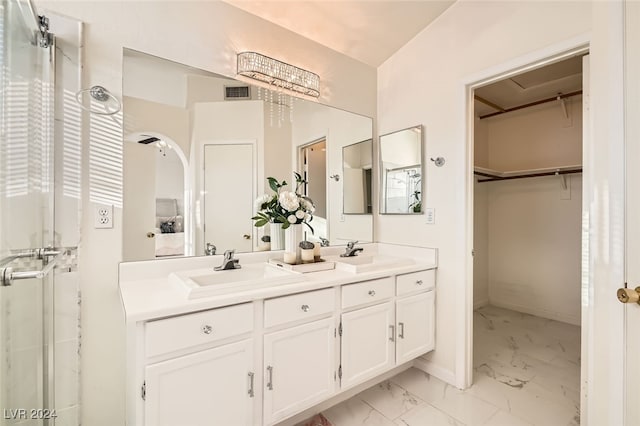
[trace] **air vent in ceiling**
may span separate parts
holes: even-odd
[[[159,138],[153,137],[149,137],[145,139],[143,139],[138,141],[138,143],[143,144],[150,144],[154,142],[159,141]]]
[[[224,86],[225,93],[225,97],[224,95],[225,100],[251,100],[250,91],[250,86]]]

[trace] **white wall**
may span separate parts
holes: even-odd
[[[488,158],[488,168],[501,171],[523,170],[550,167],[582,165],[582,96],[575,96],[565,101],[569,118],[565,117],[559,104],[554,102],[536,106],[482,120],[487,122]]]
[[[321,102],[371,116],[376,114],[376,73],[375,69],[222,2],[70,1],[35,1],[39,11],[55,11],[84,22],[83,80],[85,88],[100,83],[121,99],[123,54],[124,47],[148,53],[228,76],[235,75],[236,52],[254,50],[318,73],[321,78]],[[93,204],[90,198],[97,176],[93,173],[91,141],[98,137],[99,128],[94,125],[83,134],[83,159],[82,172],[83,216],[80,276],[82,295],[82,396],[83,406],[82,423],[94,426],[124,424],[124,409],[125,346],[123,317],[117,283],[117,265],[122,259],[121,169],[117,161],[122,149],[121,131],[110,133],[106,139],[113,148],[110,154],[116,163],[112,172],[114,179],[111,201],[116,205],[113,230],[97,230],[93,228]]]
[[[329,239],[331,244],[342,244],[350,240],[358,240],[362,242],[372,241],[373,215],[343,215],[343,170],[342,147],[370,139],[372,130],[370,118],[333,108],[319,108],[311,103],[296,102],[294,111],[295,117],[292,132],[292,161],[294,171],[298,168],[299,147],[326,137],[326,150],[328,168],[327,172],[328,176],[337,175],[341,176],[341,180],[337,182],[332,179],[328,182],[327,190],[329,195],[328,208]]]
[[[474,305],[481,302],[483,292],[488,291],[486,299],[490,304],[574,324],[580,324],[581,242],[582,175],[567,175],[568,190],[563,190],[559,178],[554,176],[482,183],[475,184],[474,239]],[[475,140],[491,169],[503,171],[519,170],[582,164],[582,103],[579,97],[567,102],[568,119],[557,103],[550,103],[482,120],[476,120]]]
[[[482,71],[549,46],[586,33],[591,29],[591,4],[583,2],[472,2],[461,1],[454,4],[439,18],[379,67],[378,82],[378,127],[380,135],[421,123],[425,126],[426,157],[444,156],[448,162],[443,168],[434,167],[433,162],[427,162],[426,207],[436,208],[436,225],[426,225],[423,215],[407,216],[379,216],[376,221],[377,240],[384,242],[439,248],[438,288],[436,328],[436,350],[429,358],[431,371],[459,386],[465,386],[466,357],[460,336],[451,332],[452,328],[465,324],[467,314],[458,297],[466,292],[466,264],[471,247],[466,245],[466,220],[465,189],[467,184],[465,83]]]
[[[491,187],[486,184],[477,184],[477,178],[474,187],[474,223],[473,248],[474,252],[473,263],[473,301],[474,309],[489,303],[488,264],[488,198],[487,190]],[[474,123],[474,165],[481,167],[487,167],[488,161],[488,149],[487,120],[481,120],[476,117]]]
[[[563,199],[563,191],[558,177],[552,176],[478,184],[488,186],[488,265],[489,299],[491,304],[543,317],[579,325],[581,308],[580,302],[581,266],[581,204],[582,179],[580,175],[569,175],[566,182],[570,185],[571,199]]]

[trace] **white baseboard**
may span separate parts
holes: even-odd
[[[581,317],[579,316],[568,315],[558,312],[550,311],[545,309],[529,306],[525,306],[497,300],[491,299],[489,303],[493,306],[508,309],[515,311],[529,314],[540,317],[554,320],[574,325],[581,326]]]
[[[478,301],[474,301],[473,309],[475,310],[482,307],[489,305],[489,298]]]
[[[456,382],[456,378],[455,373],[439,365],[434,363],[430,360],[421,357],[414,360],[413,363],[414,367],[431,375],[457,388]]]

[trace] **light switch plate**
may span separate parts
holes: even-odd
[[[435,224],[435,208],[426,208],[425,211],[426,219],[426,223],[429,224]]]
[[[99,229],[113,228],[113,205],[95,205],[94,218],[94,228]]]

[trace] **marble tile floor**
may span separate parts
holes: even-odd
[[[474,311],[474,383],[471,388],[461,391],[419,370],[412,368],[345,401],[302,423],[305,426],[427,426],[452,425],[518,426],[525,425],[558,426],[579,425],[580,327],[491,306],[486,306]]]

